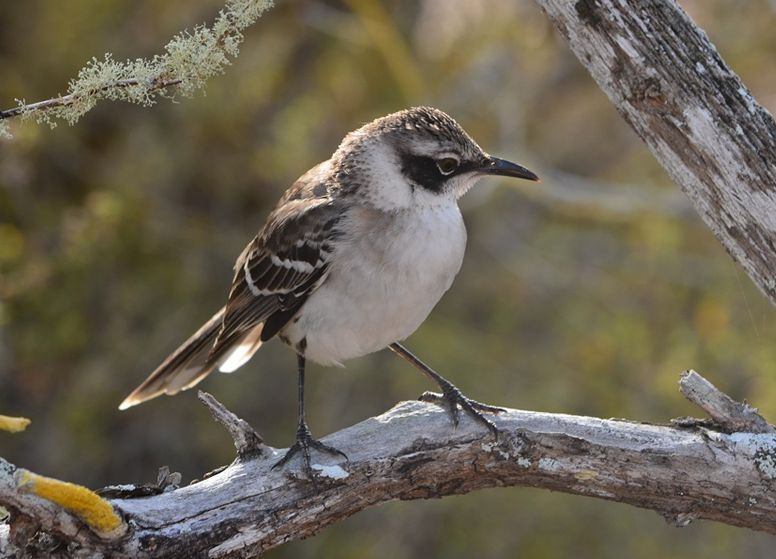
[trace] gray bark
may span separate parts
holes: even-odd
[[[699,375],[689,372],[682,377],[682,390],[722,423],[684,419],[671,426],[507,409],[495,419],[503,435],[497,442],[482,425],[465,417],[455,430],[442,408],[423,402],[403,402],[390,411],[324,438],[325,442],[347,453],[350,462],[334,461],[327,455],[314,454],[315,480],[306,480],[297,460],[281,471],[271,469],[283,452],[263,445],[250,427],[207,396],[206,404],[234,438],[240,458],[224,470],[197,483],[149,497],[113,499],[109,501],[125,522],[113,535],[94,536],[77,516],[41,500],[19,501],[19,490],[2,477],[11,465],[0,470],[0,503],[25,513],[24,527],[38,522],[40,529],[71,543],[66,556],[159,557],[252,557],[286,542],[308,536],[369,506],[392,500],[427,499],[498,486],[532,486],[612,500],[654,510],[681,527],[696,519],[708,519],[776,534],[776,434],[752,407],[735,404],[722,413],[718,402],[730,400]],[[730,425],[736,425],[741,431],[723,432]],[[23,536],[29,541],[30,529]]]
[[[776,305],[776,124],[770,113],[761,107],[735,73],[728,67],[706,35],[673,0],[536,0],[578,58],[628,123],[647,145],[655,157],[688,196],[702,219],[770,301]]]

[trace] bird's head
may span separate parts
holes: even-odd
[[[435,206],[453,203],[464,194],[481,178],[488,175],[500,175],[536,181],[539,177],[522,166],[489,155],[471,138],[455,120],[440,110],[427,107],[415,107],[380,118],[347,135],[334,155],[341,185],[361,195],[366,203],[383,210],[396,210],[420,206]]]

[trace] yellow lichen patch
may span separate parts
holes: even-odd
[[[592,480],[598,477],[597,471],[590,470],[582,470],[574,474],[576,479],[582,481],[587,481]]]
[[[109,502],[87,488],[79,485],[42,476],[26,470],[20,469],[17,474],[19,487],[24,486],[26,490],[49,501],[54,502],[80,518],[96,533],[103,536],[112,536],[123,530],[124,523]]]
[[[6,431],[14,433],[24,431],[31,422],[30,419],[22,417],[13,417],[0,415],[0,430]]]

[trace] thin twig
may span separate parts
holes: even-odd
[[[55,126],[59,118],[73,124],[103,99],[121,100],[147,106],[153,105],[160,90],[176,86],[175,95],[190,96],[197,90],[203,87],[208,79],[223,72],[239,52],[238,46],[243,40],[242,32],[256,21],[272,4],[272,0],[225,0],[225,5],[210,26],[201,25],[176,35],[165,45],[163,53],[148,59],[139,59],[116,62],[108,52],[101,61],[94,57],[69,84],[67,94],[33,103],[20,102],[19,106],[0,111],[0,137],[9,137],[8,124],[2,121],[15,117],[30,118]]]
[[[73,94],[69,94],[58,97],[23,105],[0,111],[0,120],[20,116],[25,113],[49,109],[49,108],[67,106],[75,102],[80,96]],[[113,88],[122,88],[140,85],[141,81],[135,78],[124,79],[98,89],[97,91],[103,92]],[[169,80],[158,80],[149,87],[148,91],[153,92],[182,83],[181,79],[176,78]],[[88,93],[90,94],[96,93],[96,90]]]
[[[214,397],[210,394],[200,390],[198,393],[198,398],[209,410],[214,419],[229,431],[234,443],[239,459],[246,459],[250,457],[258,456],[262,455],[264,446],[262,437],[245,421],[230,411]]]
[[[776,429],[771,425],[759,414],[757,409],[750,406],[746,403],[737,402],[722,392],[710,382],[693,370],[686,370],[681,376],[679,383],[682,394],[690,401],[705,411],[714,421],[718,425],[728,432],[775,433]]]

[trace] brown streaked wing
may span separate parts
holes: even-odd
[[[311,184],[296,198],[286,196],[271,215],[261,232],[248,245],[236,262],[234,279],[224,314],[221,329],[212,350],[213,355],[222,354],[224,348],[258,325],[264,323],[261,337],[262,342],[270,339],[294,316],[307,298],[324,281],[329,265],[332,243],[338,234],[336,224],[341,215],[340,205],[335,198],[311,195],[316,184]],[[327,190],[316,189],[319,193]]]

